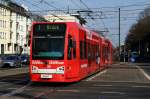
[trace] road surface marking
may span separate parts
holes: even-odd
[[[95,78],[107,72],[107,70],[103,70],[105,71],[100,72],[97,74],[85,80],[86,81],[90,81]]]
[[[22,87],[12,91],[10,93],[4,94],[3,93],[2,97],[7,97],[12,96],[19,93],[23,92],[26,88],[32,84],[32,82],[31,82],[26,85]]]
[[[99,93],[106,94],[118,94],[122,95],[126,93],[121,92],[109,91],[103,91]]]
[[[63,90],[62,88],[62,90],[60,89],[56,90],[52,89],[53,90],[49,90],[45,92],[40,93],[33,98],[37,99],[40,98],[40,97],[45,95],[48,94],[56,92],[76,92],[74,93],[80,92],[80,90],[70,89]]]
[[[95,85],[97,84],[93,85],[93,86],[104,87],[112,87],[114,85]]]
[[[99,80],[94,80],[90,82],[97,82],[110,83],[143,83],[147,84],[145,83],[150,84],[150,82],[137,81],[113,81],[107,80],[103,80],[97,81]]]
[[[150,76],[141,68],[142,67],[136,66],[144,75],[148,80],[150,80]]]
[[[13,88],[7,88],[10,90],[17,90],[19,88],[15,88],[11,87]],[[26,91],[30,91],[32,89],[25,89]]]
[[[0,83],[1,87],[0,85],[0,88],[4,88],[10,85],[9,83],[2,83],[4,84]]]
[[[131,87],[140,88],[149,88],[150,86],[133,86]]]
[[[76,90],[72,89],[73,90],[69,89],[71,90],[55,90],[58,92],[80,92],[80,90]]]
[[[39,99],[40,97],[45,95],[48,94],[52,93],[56,91],[55,89],[50,89],[50,90],[43,92],[37,94],[34,98],[35,99]]]

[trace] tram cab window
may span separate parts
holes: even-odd
[[[71,35],[68,35],[68,59],[71,60],[71,59],[76,57],[76,42],[77,41],[73,40]]]

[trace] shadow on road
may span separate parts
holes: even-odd
[[[0,81],[3,82],[5,82],[17,85],[25,85],[31,82],[30,79],[29,74],[28,73],[24,73],[24,74],[11,75],[11,76],[0,77]],[[64,87],[69,86],[75,84],[77,84],[77,82],[67,83],[63,83],[57,82],[59,83],[55,82],[56,83],[52,82],[48,82],[50,83],[44,82],[32,82],[30,86],[33,87]]]
[[[27,73],[22,73],[24,74],[10,75],[11,76],[0,77],[0,81],[3,82],[5,82],[19,85],[25,85],[30,81],[29,78],[29,74]]]

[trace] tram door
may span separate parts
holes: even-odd
[[[77,77],[78,75],[78,71],[77,73],[78,70],[78,66],[77,68],[78,64],[76,63],[78,63],[76,57],[76,40],[74,36],[71,34],[74,32],[73,29],[69,30],[68,40],[67,53],[68,66],[70,67],[67,67],[71,69],[69,73],[67,73],[67,78]]]

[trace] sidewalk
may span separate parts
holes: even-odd
[[[14,75],[28,73],[29,71],[29,67],[27,66],[25,67],[19,68],[5,69],[0,69],[0,77],[2,77]]]
[[[108,71],[99,76],[92,80],[103,82],[150,82],[143,74],[139,69],[135,63],[135,65],[133,64],[113,64],[115,65],[111,65],[107,70]]]

